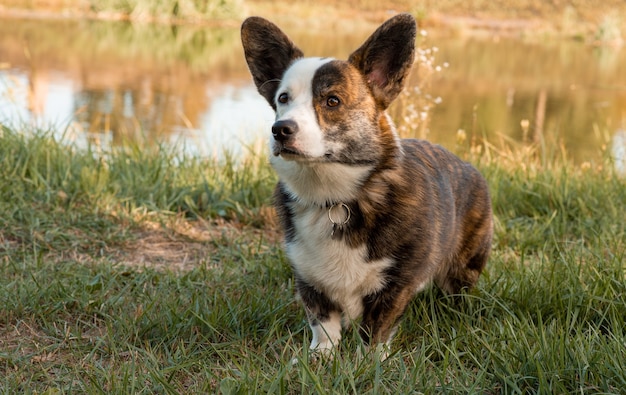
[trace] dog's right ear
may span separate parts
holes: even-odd
[[[286,70],[295,59],[303,57],[303,52],[274,24],[261,17],[249,17],[243,23],[241,29],[241,37],[246,60],[256,86],[260,94],[265,97],[274,110],[276,109],[274,98],[283,75]]]

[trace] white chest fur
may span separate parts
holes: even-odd
[[[294,224],[296,236],[294,240],[287,244],[286,251],[298,275],[322,292],[331,300],[342,308],[345,318],[356,319],[363,311],[362,298],[366,295],[372,293],[382,288],[385,284],[381,274],[383,270],[391,265],[391,259],[385,259],[367,262],[367,247],[363,245],[356,248],[349,247],[341,240],[331,240],[332,226],[328,216],[328,209],[319,207],[299,207],[295,206]]]

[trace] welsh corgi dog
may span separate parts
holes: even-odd
[[[276,117],[270,135],[271,164],[279,177],[274,196],[274,203],[284,234],[284,247],[294,273],[296,291],[304,307],[312,333],[311,349],[327,354],[339,343],[343,327],[360,318],[359,332],[366,347],[389,344],[406,309],[414,295],[433,282],[448,294],[456,294],[475,285],[487,261],[492,241],[492,209],[486,181],[477,170],[440,146],[416,139],[400,139],[386,109],[402,90],[414,61],[417,22],[410,14],[399,14],[383,23],[346,61],[331,58],[307,57],[276,25],[260,17],[251,17],[242,22],[241,35],[246,60],[258,91],[275,111]]]

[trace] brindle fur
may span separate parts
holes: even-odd
[[[319,124],[327,140],[342,143],[344,148],[325,157],[324,161],[355,166],[370,166],[371,170],[360,183],[358,193],[349,201],[341,201],[350,208],[351,217],[342,234],[342,242],[352,250],[366,245],[366,256],[364,264],[389,258],[393,262],[380,273],[382,286],[374,292],[362,295],[362,311],[361,334],[366,343],[387,342],[393,334],[395,326],[415,293],[432,280],[447,293],[455,294],[474,285],[485,265],[490,251],[492,236],[492,216],[489,192],[485,181],[478,171],[441,147],[424,141],[398,138],[385,110],[402,89],[413,61],[416,26],[412,16],[402,14],[384,23],[347,61],[332,60],[318,69],[313,79],[313,104]],[[246,58],[258,89],[274,109],[276,91],[285,70],[303,54],[276,26],[261,18],[253,17],[245,21],[242,27],[242,39]],[[336,202],[329,195],[326,202],[303,202],[294,194],[287,181],[281,179],[275,191],[274,202],[284,231],[286,245],[305,235],[298,235],[295,225],[296,217],[310,205],[319,204],[319,211]],[[342,306],[327,295],[323,284],[313,283],[296,270],[296,287],[312,327],[326,320],[333,314],[342,312]],[[341,108],[326,108],[323,101],[330,91],[341,98]],[[318,248],[333,248],[329,245]]]

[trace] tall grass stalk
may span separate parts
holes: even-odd
[[[24,134],[3,127],[0,139],[0,278],[0,388],[2,392],[93,393],[352,393],[357,394],[402,393],[622,393],[626,385],[626,233],[623,212],[626,202],[626,184],[609,167],[579,168],[559,155],[545,156],[534,150],[497,151],[489,145],[474,146],[465,155],[482,170],[491,186],[496,220],[496,238],[489,264],[476,289],[457,302],[433,288],[415,297],[394,341],[391,356],[382,362],[373,356],[355,357],[361,345],[357,330],[348,330],[334,359],[311,359],[305,346],[310,338],[301,308],[294,302],[292,275],[276,241],[270,236],[274,225],[262,214],[275,180],[263,159],[253,158],[242,167],[235,160],[215,161],[184,156],[165,147],[133,147],[96,155],[96,150],[78,151],[45,133]],[[260,226],[262,231],[248,227],[231,237],[219,232],[201,246],[207,251],[183,272],[145,265],[139,268],[120,262],[114,250],[132,238],[150,238],[148,231],[135,232],[147,216],[165,221],[175,213],[191,224],[202,218],[226,218]],[[195,242],[187,238],[177,238],[179,244]]]

